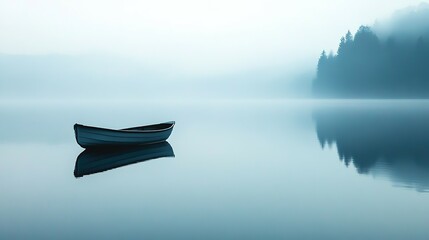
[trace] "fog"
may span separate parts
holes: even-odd
[[[429,4],[424,2],[419,4],[414,6],[411,6],[395,11],[390,18],[386,21],[379,21],[374,24],[373,29],[382,40],[386,40],[389,38],[393,38],[397,41],[403,42],[408,41],[416,41],[420,36],[425,38],[429,36]]]
[[[248,1],[196,1],[192,0],[178,1],[40,1],[2,1],[0,3],[0,98],[110,98],[114,97],[149,98],[285,98],[308,97],[320,53],[322,49],[335,50],[338,46],[338,40],[347,30],[356,31],[360,25],[388,19],[396,11],[422,1],[387,0],[377,1]]]

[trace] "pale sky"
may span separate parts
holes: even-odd
[[[107,54],[131,56],[141,59],[151,65],[169,65],[188,73],[232,72],[254,67],[279,66],[317,61],[317,57],[323,49],[332,50],[336,49],[340,38],[349,29],[353,32],[362,24],[372,24],[378,19],[388,18],[394,11],[412,5],[416,5],[423,1],[403,0],[368,0],[354,1],[332,0],[287,1],[263,0],[219,0],[215,1],[193,0],[160,0],[156,1],[104,0],[78,0],[72,1],[50,0],[0,0],[0,53],[15,54]]]

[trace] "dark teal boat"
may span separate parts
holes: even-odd
[[[136,163],[164,157],[175,157],[173,149],[168,142],[164,141],[159,143],[143,145],[122,147],[110,147],[90,148],[83,151],[77,158],[75,165],[74,173],[75,177],[80,177],[87,175],[105,171]]]
[[[74,125],[76,140],[79,145],[84,148],[96,147],[111,146],[118,146],[137,145],[161,142],[167,140],[171,133],[176,122],[172,121],[163,123],[143,126],[123,129],[116,130],[112,129],[103,128],[88,126],[77,124]]]

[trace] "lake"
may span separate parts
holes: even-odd
[[[0,177],[0,239],[429,239],[429,101],[368,101],[246,100],[160,102],[120,101],[1,102],[0,107],[0,166],[2,170]],[[144,161],[105,171],[75,177],[76,160],[83,150],[76,144],[73,129],[74,123],[114,128],[122,128],[167,121],[176,120],[176,125],[168,142],[174,152],[173,156]]]

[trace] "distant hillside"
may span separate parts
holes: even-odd
[[[313,95],[322,98],[429,98],[429,5],[423,4],[416,8],[404,10],[396,13],[389,24],[377,25],[373,27],[361,26],[354,36],[349,31],[341,40],[336,54],[327,54],[323,51],[319,60],[317,68],[317,76],[313,83]]]

